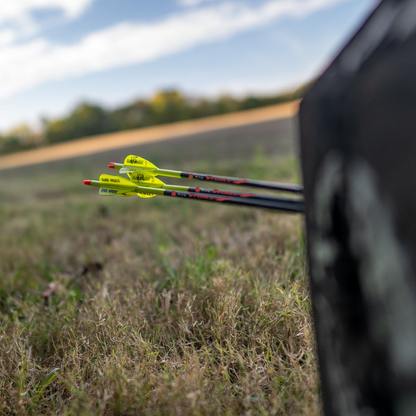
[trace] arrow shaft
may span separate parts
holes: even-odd
[[[205,174],[195,173],[181,172],[181,177],[187,179],[207,181],[212,182],[233,185],[258,188],[265,189],[288,192],[297,193],[302,193],[304,189],[300,186],[296,185],[284,184],[261,181],[257,181],[249,179],[245,179]]]
[[[164,169],[142,168],[128,166],[129,169],[133,169],[137,171],[142,171],[155,176],[161,176],[206,181],[225,184],[258,188],[286,192],[301,194],[304,188],[298,185],[285,184],[247,179],[205,174],[186,172],[177,171]],[[126,168],[123,164],[117,163],[111,163],[111,168],[118,169]]]
[[[301,203],[297,204],[283,200],[277,200],[273,201],[269,200],[249,200],[233,196],[227,196],[215,194],[206,194],[195,192],[189,192],[173,190],[169,190],[160,188],[153,188],[141,186],[137,186],[134,188],[129,188],[113,183],[104,184],[99,181],[91,180],[88,184],[96,187],[113,189],[118,190],[126,190],[129,192],[144,193],[170,197],[191,199],[224,204],[245,206],[269,209],[295,213],[303,212],[303,206]]]
[[[219,195],[213,195],[189,192],[184,192],[164,190],[164,196],[173,197],[197,200],[234,205],[253,207],[284,211],[286,212],[299,213],[303,212],[303,206],[304,205],[278,201],[254,200],[249,200],[236,197],[226,197]]]
[[[303,210],[303,200],[285,198],[269,196],[270,195],[260,195],[247,192],[225,191],[226,190],[211,189],[196,187],[188,187],[184,186],[163,184],[163,185],[157,187],[162,189],[174,191],[187,192],[194,193],[198,193],[221,196],[226,197],[233,197],[249,199],[265,201],[279,202],[292,204],[300,206]],[[151,187],[155,187],[155,185],[142,183],[139,181],[132,181],[139,186]]]
[[[291,204],[298,205],[303,207],[303,201],[294,199],[276,197],[265,195],[259,195],[251,193],[245,192],[226,191],[214,189],[200,188],[190,187],[186,188],[186,192],[207,194],[210,195],[215,195],[223,197],[230,197],[243,198],[248,200],[252,200],[269,201],[279,203],[286,203]],[[184,189],[173,189],[176,187],[171,185],[168,189],[167,186],[165,189],[173,190],[184,191]]]

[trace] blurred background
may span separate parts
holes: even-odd
[[[128,154],[137,154],[164,168],[283,182],[301,183],[296,147],[297,125],[295,105],[289,113],[280,107],[300,98],[378,2],[367,0],[1,0],[0,13],[0,414],[26,415],[31,414],[117,415],[274,414],[321,415],[321,407],[301,216],[166,198],[101,198],[95,188],[83,186],[83,179],[97,179],[101,173],[117,174],[105,168],[109,162],[122,162]],[[85,137],[110,133],[106,140],[112,150],[102,148],[99,136],[87,153]],[[158,128],[159,142],[143,142],[142,137]],[[178,126],[177,122],[187,133],[165,141]],[[54,149],[62,149],[56,159]]]
[[[160,0],[151,2],[143,0],[4,0],[0,14],[0,150],[3,154],[100,133],[128,129],[263,106],[302,96],[304,89],[328,64],[336,52],[354,31],[377,2],[372,0]]]

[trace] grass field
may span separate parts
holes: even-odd
[[[102,165],[64,166],[53,169],[17,170],[7,174],[0,183],[0,415],[276,415],[321,415],[310,299],[306,276],[302,218],[298,216],[171,199],[99,198],[96,189],[83,186],[82,179],[93,179],[106,170]],[[279,157],[264,151],[260,143],[253,152],[230,162],[201,157],[185,164],[187,170],[282,181],[298,181],[298,166],[293,156]]]

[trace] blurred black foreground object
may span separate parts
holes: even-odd
[[[311,282],[325,413],[329,415],[360,415],[364,416],[387,415],[416,416],[416,0],[384,0],[308,93],[302,103],[300,112],[302,164],[305,190],[306,212]]]

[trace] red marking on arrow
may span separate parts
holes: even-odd
[[[240,184],[248,182],[248,180],[243,180],[245,181],[235,181],[232,183],[239,184]]]
[[[253,196],[256,194],[244,194],[246,195],[241,195],[241,197],[245,197],[244,198]]]
[[[221,198],[223,199],[218,199],[216,200],[222,202],[232,199],[230,198]]]
[[[193,179],[193,176],[195,175],[191,174],[189,176],[190,179]]]

